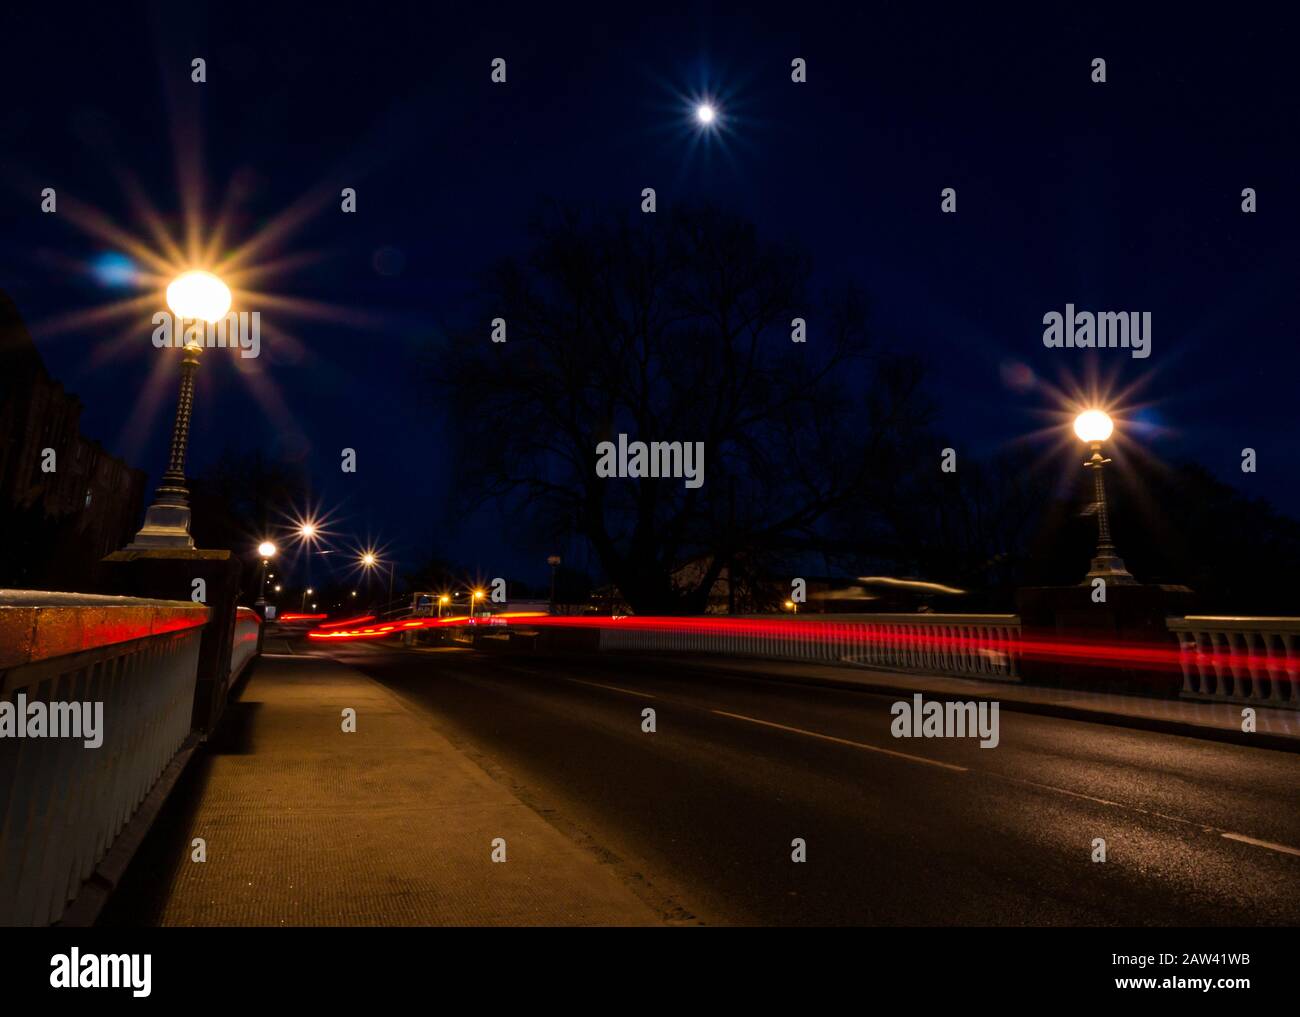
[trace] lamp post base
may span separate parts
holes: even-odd
[[[1090,585],[1096,578],[1102,578],[1107,584],[1120,585],[1138,585],[1137,580],[1128,572],[1122,559],[1116,555],[1101,555],[1091,559],[1091,567],[1081,585]]]
[[[1073,644],[1078,653],[1027,655],[1018,663],[1022,681],[1030,684],[1104,692],[1176,698],[1183,683],[1182,671],[1167,671],[1143,662],[1141,652],[1128,659],[1091,661],[1085,647],[1095,644],[1165,648],[1177,646],[1167,628],[1167,617],[1194,613],[1195,597],[1187,587],[1124,582],[1107,575],[1105,602],[1097,602],[1087,584],[1064,587],[1019,588],[1015,604],[1022,626],[1022,636],[1030,645],[1037,642]]]
[[[156,502],[148,508],[142,528],[125,550],[143,550],[163,548],[172,549],[192,549],[196,546],[190,533],[190,506]]]

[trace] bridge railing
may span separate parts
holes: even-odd
[[[1296,709],[1300,707],[1300,617],[1188,616],[1168,619],[1168,628],[1179,640],[1183,679],[1182,698],[1230,702]]]
[[[0,591],[0,726],[0,791],[0,925],[42,925],[57,921],[113,845],[117,837],[190,735],[200,640],[209,609],[196,603],[26,591]],[[80,731],[81,737],[51,737],[56,717],[63,730]],[[73,720],[87,721],[98,730],[93,737]]]
[[[236,610],[235,627],[227,686],[227,690],[234,685],[244,670],[257,655],[262,622],[256,611],[249,607],[239,606]]]
[[[893,670],[1019,681],[1017,645],[1022,631],[1019,617],[1012,614],[848,614],[807,616],[721,616],[712,626],[707,618],[694,620],[699,624],[661,628],[612,624],[599,630],[601,650],[710,653],[801,661],[848,662]]]

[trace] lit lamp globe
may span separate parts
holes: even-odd
[[[196,270],[184,273],[171,282],[166,291],[166,300],[173,313],[179,318],[189,320],[218,321],[230,310],[232,297],[229,287],[215,275],[206,271]]]
[[[264,541],[258,547],[258,552],[263,559],[268,559],[274,556],[277,550],[274,544],[268,541]]]
[[[1113,432],[1113,423],[1109,415],[1102,411],[1093,409],[1079,413],[1074,422],[1074,429],[1076,434],[1081,440],[1090,444],[1097,444],[1109,438]]]

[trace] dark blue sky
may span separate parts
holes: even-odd
[[[1295,306],[1299,92],[1293,77],[1292,25],[1235,6],[1230,16],[1138,14],[1125,7],[990,17],[987,7],[947,14],[906,5],[704,5],[688,10],[532,5],[481,13],[424,3],[273,6],[224,2],[126,11],[50,4],[0,15],[0,185],[0,280],[31,325],[122,295],[61,268],[113,249],[40,211],[31,181],[92,204],[143,236],[115,171],[135,173],[156,208],[180,221],[174,125],[195,129],[213,211],[232,178],[243,184],[235,239],[242,239],[318,187],[333,195],[276,253],[319,252],[325,260],[274,280],[273,292],[371,313],[371,325],[275,318],[305,343],[301,358],[268,344],[258,366],[284,401],[287,419],[269,417],[228,364],[209,353],[201,373],[190,464],[198,472],[228,444],[307,463],[325,506],[340,506],[344,532],[381,541],[412,563],[433,546],[487,573],[543,577],[545,549],[524,545],[491,513],[459,525],[445,512],[455,482],[443,453],[445,425],[418,372],[421,339],[470,315],[475,275],[497,256],[522,250],[527,220],[547,198],[598,209],[637,205],[642,187],[656,186],[661,206],[712,199],[750,216],[767,235],[796,238],[812,253],[819,281],[855,280],[868,294],[879,341],[926,356],[944,427],[974,453],[992,452],[1041,426],[1047,391],[1008,386],[1007,369],[1021,363],[1043,378],[1086,377],[1090,357],[1123,385],[1146,378],[1143,443],[1161,460],[1196,459],[1228,481],[1300,515]],[[145,318],[136,344],[92,368],[87,358],[116,328],[39,339],[48,367],[86,402],[83,430],[158,477],[173,405],[170,387],[149,441],[133,441],[126,426],[155,360]],[[1082,309],[1151,311],[1153,356],[1044,349],[1041,316],[1070,302]],[[717,98],[727,130],[704,145],[692,140],[686,97],[705,92]],[[1238,466],[1243,446],[1258,450],[1259,473],[1243,476]],[[358,214],[337,211],[342,186],[358,188]],[[340,474],[339,449],[358,449],[359,474]],[[492,85],[489,64],[497,56],[508,60],[508,84]],[[958,214],[939,213],[940,189],[957,188]],[[791,58],[808,60],[808,84],[790,83]],[[1256,188],[1260,212],[1242,215],[1240,191]],[[189,82],[192,57],[207,59],[207,84]],[[1107,59],[1107,84],[1090,83],[1092,58]]]

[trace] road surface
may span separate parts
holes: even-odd
[[[727,672],[710,663],[624,656],[546,658],[452,649],[413,649],[356,643],[329,647],[329,654],[383,684],[564,834],[604,860],[667,921],[692,924],[1111,925],[1297,924],[1300,916],[1300,755],[1003,710],[998,747],[982,750],[973,739],[895,739],[890,733],[892,696],[796,684]],[[806,862],[791,860],[796,837],[806,844]],[[653,734],[643,730],[645,709],[655,710]],[[1104,839],[1105,862],[1092,860]]]

